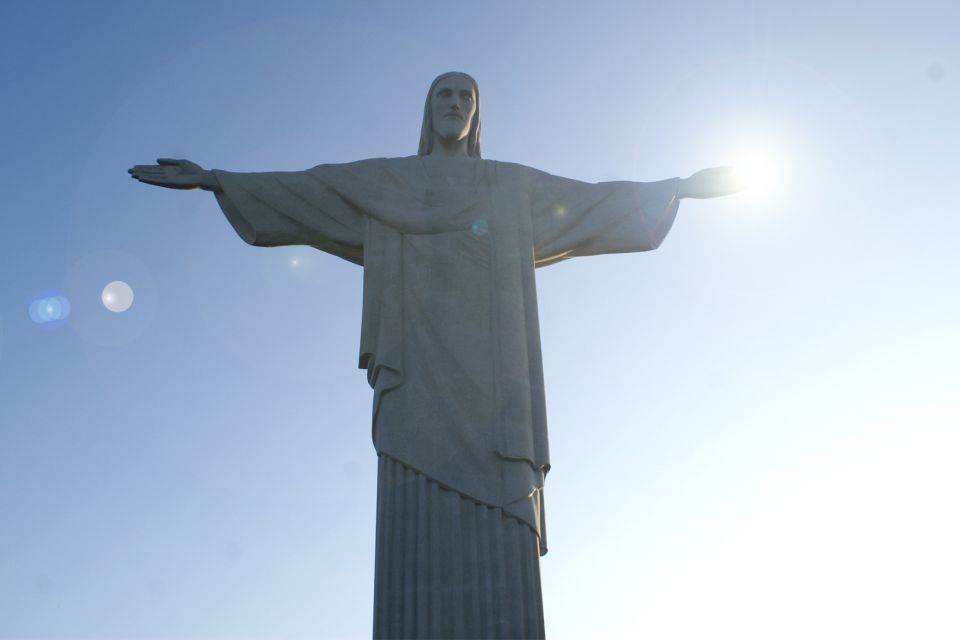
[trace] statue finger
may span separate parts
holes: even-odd
[[[158,186],[167,186],[167,183],[157,178],[150,177],[139,175],[132,175],[131,178],[136,180],[142,183],[147,184]]]
[[[169,188],[182,188],[181,186],[168,180],[164,180],[159,178],[151,177],[140,177],[136,178],[141,182],[151,185],[164,187]]]
[[[157,164],[163,166],[179,166],[187,161],[182,159],[162,158],[157,158]]]
[[[144,177],[149,177],[153,178],[162,179],[166,175],[164,172],[160,172],[145,170],[131,170],[130,172],[132,176],[137,178]]]
[[[155,174],[162,175],[170,173],[170,168],[166,166],[148,165],[137,165],[131,169],[131,173]]]

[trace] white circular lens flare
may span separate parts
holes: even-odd
[[[134,295],[132,289],[128,284],[122,281],[111,281],[103,290],[101,297],[102,302],[106,308],[112,312],[117,313],[126,311],[132,306]]]

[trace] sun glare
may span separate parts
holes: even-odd
[[[771,144],[750,143],[736,150],[732,155],[737,178],[750,193],[765,197],[775,195],[783,188],[784,176],[784,163],[782,157]]]

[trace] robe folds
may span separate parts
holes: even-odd
[[[372,437],[376,450],[446,488],[525,522],[537,533],[541,555],[547,551],[542,494],[545,474],[550,467],[534,269],[572,257],[656,249],[668,232],[676,215],[678,179],[647,183],[624,182],[586,183],[554,176],[522,165],[477,159],[415,156],[321,165],[305,171],[254,173],[214,172],[221,187],[217,200],[241,239],[255,246],[310,245],[364,267],[363,307],[359,362],[374,392]]]

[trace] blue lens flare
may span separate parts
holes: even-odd
[[[29,306],[28,313],[32,321],[36,324],[48,327],[60,326],[69,316],[71,308],[70,302],[61,292],[54,290],[44,290],[35,295]]]

